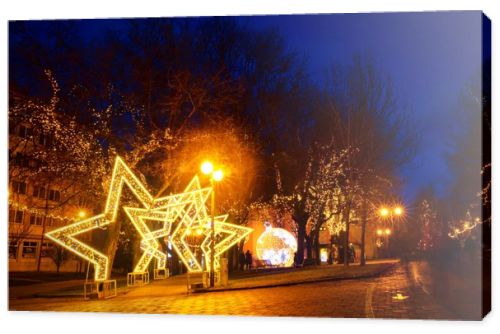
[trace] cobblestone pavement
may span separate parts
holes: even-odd
[[[170,278],[179,280],[178,284],[165,289],[163,282],[155,282],[147,286],[134,289],[128,293],[108,300],[83,301],[77,298],[62,299],[58,298],[37,298],[10,300],[10,310],[33,310],[91,312],[159,313],[182,314],[201,314],[267,316],[349,317],[360,318],[368,317],[383,318],[429,318],[450,319],[455,317],[438,305],[431,297],[413,285],[404,265],[398,265],[384,276],[376,278],[313,283],[282,287],[195,294],[187,295],[185,286],[179,278]]]

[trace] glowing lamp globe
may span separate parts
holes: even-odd
[[[297,243],[295,238],[291,233],[284,229],[280,228],[273,228],[270,224],[266,223],[266,230],[258,237],[256,248],[256,254],[258,259],[268,261],[273,265],[288,267],[293,265],[294,259],[294,254],[297,250]]]

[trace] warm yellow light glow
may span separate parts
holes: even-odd
[[[194,255],[185,239],[191,232],[191,229],[200,227],[200,225],[208,220],[208,216],[205,203],[211,192],[211,188],[201,188],[198,177],[194,177],[183,193],[169,196],[155,200],[154,209],[164,209],[168,211],[170,220],[178,222],[177,226],[171,236],[170,241],[174,249],[189,272],[198,272],[202,271],[202,266]]]
[[[98,215],[85,220],[74,223],[46,233],[46,237],[56,243],[74,253],[78,256],[94,264],[95,270],[94,280],[98,281],[102,281],[109,278],[109,262],[108,257],[95,249],[75,238],[78,235],[110,224],[114,222],[116,218],[122,190],[125,183],[138,200],[147,208],[152,204],[153,198],[138,179],[119,156],[116,157],[104,212]]]
[[[203,233],[203,229],[199,228],[196,230],[197,235],[201,235]]]
[[[384,208],[381,208],[379,212],[380,214],[380,216],[385,217],[387,217],[389,214],[389,210],[387,208],[383,207]]]
[[[185,236],[191,234],[191,229],[195,228],[199,235],[205,234],[205,245],[209,245],[210,229],[202,229],[209,219],[205,204],[212,190],[211,188],[201,188],[198,177],[193,178],[183,193],[168,196],[154,199],[144,186],[128,167],[121,158],[117,156],[113,170],[104,212],[96,216],[54,230],[46,233],[47,238],[93,264],[95,268],[94,280],[99,281],[109,280],[109,260],[107,256],[74,237],[78,235],[114,223],[116,219],[123,187],[126,184],[144,208],[135,208],[125,207],[124,210],[141,236],[140,246],[143,253],[133,272],[146,272],[149,264],[153,258],[157,258],[157,269],[165,268],[167,255],[159,250],[159,244],[156,239],[169,235],[171,225],[174,221],[177,225],[170,238],[171,244],[181,260],[190,272],[197,272],[202,271],[202,266],[196,258],[185,240]],[[215,224],[217,242],[215,250],[216,262],[220,254],[249,234],[253,230],[248,228],[230,224],[224,222],[227,216]],[[144,220],[154,220],[163,222],[162,228],[151,232]],[[209,258],[210,250],[203,249],[205,257]],[[228,234],[225,238],[220,239],[223,233]]]
[[[201,166],[201,170],[203,174],[208,175],[212,173],[214,168],[212,163],[208,161],[204,161]]]
[[[82,210],[80,211],[79,211],[78,215],[80,218],[84,218],[86,216],[86,212]]]
[[[386,235],[390,235],[391,234],[391,230],[390,229],[386,229],[385,232]]]
[[[220,264],[219,259],[222,254],[231,247],[249,235],[254,230],[251,228],[242,226],[225,222],[228,216],[228,215],[216,216],[214,225],[216,242],[214,248],[214,265],[217,270]],[[210,230],[208,230],[205,238],[201,245],[201,248],[205,257],[206,267],[210,269],[210,257],[211,253],[210,251],[211,235]]]
[[[265,223],[266,229],[257,240],[256,253],[257,257],[261,260],[269,261],[273,265],[288,267],[292,266],[294,262],[294,255],[297,250],[297,242],[295,236],[286,230],[281,228],[273,228],[270,223]],[[325,248],[321,248],[321,254],[322,262],[326,262],[327,257]],[[323,255],[326,258],[323,260]]]
[[[377,235],[380,236],[383,234],[383,231],[380,229],[377,230]]]
[[[46,233],[46,237],[55,243],[67,249],[82,258],[88,261],[94,265],[95,269],[94,277],[96,281],[102,281],[108,279],[108,257],[100,252],[75,238],[78,235],[110,224],[111,222],[105,219],[105,214],[100,214],[100,215],[62,227]]]
[[[213,172],[212,176],[215,181],[217,181],[217,182],[222,180],[223,178],[223,174],[222,170],[218,170],[214,172]]]
[[[408,298],[409,298],[409,297],[400,293],[397,293],[396,295],[392,297],[392,299],[397,300],[404,300]]]
[[[152,259],[156,257],[156,269],[166,269],[167,255],[159,250],[160,246],[159,242],[155,239],[167,236],[169,235],[171,224],[169,220],[169,212],[163,211],[150,210],[138,208],[125,207],[123,208],[141,237],[140,247],[143,251],[142,255],[135,267],[133,272],[138,273],[146,272]],[[163,226],[161,229],[151,232],[144,220],[150,220],[163,222]]]
[[[398,206],[394,208],[394,214],[398,216],[401,216],[403,213],[403,208],[399,206]]]

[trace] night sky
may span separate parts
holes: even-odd
[[[391,78],[394,84],[394,92],[402,111],[408,114],[409,121],[414,125],[418,135],[418,147],[414,159],[406,166],[401,166],[401,174],[405,182],[405,201],[412,199],[419,190],[431,186],[437,191],[438,195],[444,195],[448,185],[452,180],[444,154],[457,148],[450,143],[448,130],[455,117],[455,109],[460,95],[480,69],[481,63],[481,12],[463,12],[410,13],[386,14],[350,14],[267,17],[244,18],[248,24],[257,27],[277,27],[286,37],[291,47],[307,57],[310,73],[316,81],[321,82],[324,78],[324,69],[334,63],[348,63],[355,53],[371,55],[376,62]]]
[[[461,94],[481,69],[481,11],[457,12],[368,14],[305,15],[283,16],[248,16],[235,18],[242,24],[257,29],[277,28],[284,36],[290,48],[307,59],[307,68],[312,80],[320,85],[325,78],[325,71],[333,64],[348,64],[355,54],[372,57],[375,62],[392,80],[398,105],[419,137],[416,154],[410,163],[400,168],[400,174],[405,184],[403,197],[406,202],[412,200],[419,190],[432,186],[439,195],[445,195],[448,185],[452,183],[453,177],[448,170],[445,154],[457,149],[451,141],[449,129],[453,122],[455,127],[461,127],[454,114]],[[84,38],[95,39],[106,29],[120,30],[125,27],[123,20],[80,20],[81,31]]]

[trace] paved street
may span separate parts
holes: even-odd
[[[157,281],[147,286],[133,289],[126,294],[107,300],[82,301],[78,298],[35,298],[10,300],[10,310],[36,310],[59,311],[98,312],[157,313],[184,314],[247,315],[252,316],[300,316],[323,317],[372,317],[376,318],[451,319],[456,317],[436,303],[434,299],[413,283],[408,273],[406,266],[399,264],[381,277],[368,279],[359,279],[303,284],[284,287],[267,288],[186,295],[185,281],[179,277],[171,278],[166,290],[167,281]]]

